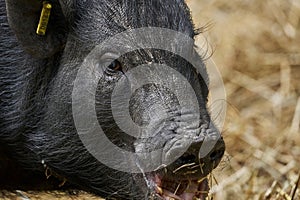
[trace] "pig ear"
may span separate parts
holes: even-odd
[[[36,34],[43,6],[43,2],[39,0],[7,0],[6,3],[7,13],[9,24],[12,29],[15,33],[18,40],[23,47],[25,51],[35,57],[42,58],[46,58],[51,56],[62,49],[66,42],[67,33],[68,33],[67,27],[67,23],[62,11],[61,7],[58,1],[53,1],[50,6],[51,8],[50,15],[45,35],[40,35]]]

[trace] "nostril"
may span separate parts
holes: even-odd
[[[218,161],[223,157],[224,151],[225,150],[216,150],[212,152],[209,157],[210,157],[211,161]]]

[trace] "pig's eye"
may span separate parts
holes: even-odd
[[[111,64],[107,67],[109,71],[114,72],[120,71],[123,72],[122,69],[122,64],[117,60],[113,60],[115,61],[111,62]]]

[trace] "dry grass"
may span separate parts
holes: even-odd
[[[213,172],[218,184],[214,182],[214,186],[211,192],[213,197],[218,200],[271,199],[281,200],[300,199],[299,179],[300,173],[300,134],[299,130],[300,122],[300,0],[267,0],[263,1],[257,0],[234,0],[230,1],[220,0],[188,0],[197,27],[209,25],[208,30],[204,33],[215,52],[212,57],[222,74],[227,94],[227,112],[223,135],[227,146],[227,155],[219,168]]]

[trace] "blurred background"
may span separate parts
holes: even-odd
[[[224,83],[227,97],[226,101],[227,111],[224,128],[220,127],[227,146],[226,156],[220,166],[212,173],[211,180],[212,189],[210,196],[217,200],[273,199],[284,200],[300,199],[299,183],[300,165],[300,133],[299,129],[300,123],[300,0],[295,0],[198,0],[187,0],[188,4],[191,10],[196,28],[204,27],[203,35],[207,44],[203,46],[203,38],[198,36],[198,45],[203,48],[207,48],[206,59],[214,61],[222,76]],[[214,108],[214,102],[211,102],[211,107]]]

